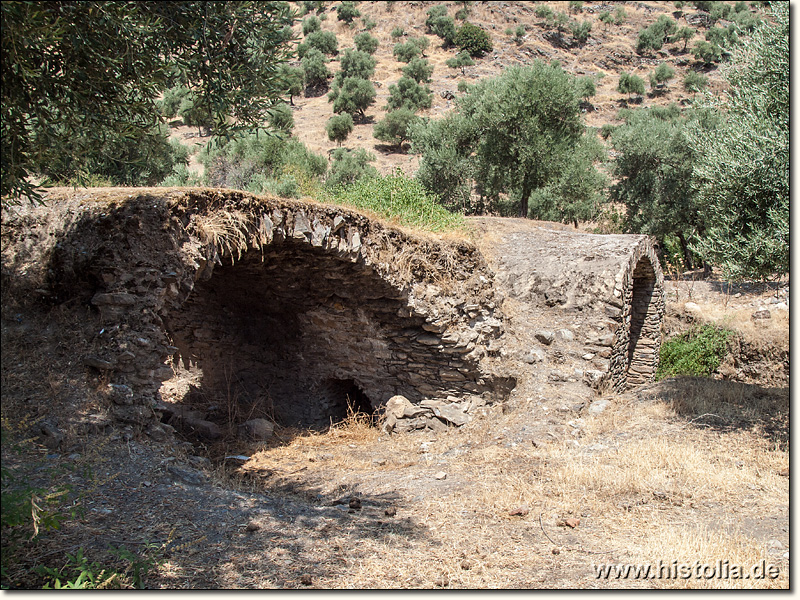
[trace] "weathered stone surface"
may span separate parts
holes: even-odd
[[[218,439],[222,436],[222,432],[219,426],[212,422],[205,420],[192,417],[182,420],[182,426],[191,433],[193,433],[205,439],[212,440]]]
[[[167,470],[173,477],[175,479],[183,483],[194,486],[200,486],[206,484],[208,481],[208,476],[196,469],[188,467],[182,467],[175,465],[168,465]]]
[[[535,333],[535,338],[543,344],[548,345],[552,344],[555,339],[555,335],[552,331],[546,330],[540,330]]]
[[[266,419],[260,418],[251,419],[240,425],[238,429],[239,437],[244,440],[261,442],[266,441],[272,437],[274,430],[274,424]]]
[[[131,405],[135,401],[133,389],[129,386],[124,384],[109,384],[108,387],[109,395],[112,401],[113,402],[118,405]]]
[[[567,329],[561,329],[556,332],[556,336],[560,341],[565,342],[570,342],[574,340],[574,334],[571,330]]]
[[[435,416],[455,426],[460,427],[470,422],[471,418],[461,410],[458,406],[450,405],[433,406],[433,412]]]
[[[88,356],[84,358],[84,365],[105,371],[113,369],[114,365],[111,361],[104,360],[94,356]]]
[[[609,406],[610,402],[608,399],[598,399],[591,403],[588,409],[588,412],[593,415],[597,415],[602,413]]]

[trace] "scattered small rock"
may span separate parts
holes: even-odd
[[[195,469],[179,467],[175,465],[168,465],[167,471],[179,480],[190,485],[202,485],[206,483],[208,479],[205,474]]]
[[[574,529],[580,525],[580,519],[574,518],[569,518],[557,521],[557,526],[568,527]]]
[[[510,511],[509,514],[511,516],[518,516],[523,517],[529,514],[530,508],[526,505],[522,505]]]
[[[771,319],[771,312],[766,309],[762,309],[752,313],[751,318],[754,321]]]
[[[552,344],[555,338],[555,334],[551,331],[545,330],[541,330],[535,333],[535,338],[543,344],[548,345]]]
[[[560,329],[557,333],[557,335],[561,340],[566,341],[574,341],[574,334],[571,330],[567,329]]]
[[[238,430],[240,439],[252,441],[266,441],[272,437],[274,430],[274,424],[266,419],[260,418],[256,418],[247,421],[239,426]]]
[[[588,412],[593,415],[597,415],[600,414],[609,406],[610,402],[608,399],[598,399],[591,403],[588,409]]]
[[[472,563],[468,560],[463,560],[461,564],[461,569],[464,570],[471,570],[472,568]]]
[[[434,585],[441,588],[448,587],[450,583],[449,579],[446,575],[442,575],[434,581]]]
[[[359,510],[362,508],[362,503],[360,499],[356,497],[352,497],[349,501],[349,507],[350,509]]]
[[[309,574],[302,574],[300,578],[300,583],[303,585],[309,586],[313,584],[313,579],[311,575]]]
[[[397,511],[395,507],[389,507],[385,509],[384,514],[387,516],[392,517],[396,515]]]
[[[789,468],[785,468],[787,469],[783,469],[778,472],[778,475],[784,477],[789,477]]]
[[[250,521],[246,526],[246,530],[249,532],[253,532],[257,531],[261,529],[261,526],[257,523],[253,521]]]
[[[552,547],[551,553],[554,555],[559,555],[560,553],[560,549],[556,547],[554,547],[553,549]]]
[[[442,471],[435,473],[434,478],[437,480],[445,480],[447,477],[447,473],[443,471]]]

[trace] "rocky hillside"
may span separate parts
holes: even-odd
[[[390,85],[397,83],[405,65],[393,56],[394,44],[415,37],[426,37],[430,41],[425,55],[434,68],[430,88],[434,95],[432,107],[419,113],[422,117],[439,118],[451,109],[460,82],[474,83],[481,78],[496,76],[508,66],[528,64],[536,60],[557,61],[572,75],[594,77],[597,92],[584,107],[587,125],[598,128],[605,124],[618,124],[618,110],[626,106],[627,95],[617,91],[620,72],[632,73],[647,81],[656,66],[663,62],[675,69],[675,78],[655,93],[646,82],[646,93],[636,107],[689,102],[694,94],[684,91],[682,83],[686,71],[695,70],[707,76],[711,93],[720,93],[724,86],[717,66],[706,67],[692,55],[691,47],[702,40],[711,23],[707,12],[696,9],[691,2],[677,10],[674,2],[583,2],[579,12],[570,9],[571,2],[519,2],[491,1],[475,2],[469,9],[468,21],[485,29],[491,36],[493,51],[463,70],[446,67],[446,61],[457,54],[458,48],[444,49],[440,38],[426,32],[425,21],[429,8],[444,4],[452,17],[459,11],[461,2],[406,2],[356,2],[361,15],[350,25],[337,19],[338,2],[326,2],[320,16],[323,30],[335,33],[340,51],[354,47],[353,36],[366,30],[365,23],[375,23],[368,31],[381,42],[374,56],[378,62],[373,79],[377,93],[375,104],[366,112],[366,123],[357,124],[343,146],[352,149],[363,148],[377,156],[375,166],[384,174],[399,167],[409,174],[416,172],[418,158],[408,152],[399,152],[373,137],[373,125],[385,117]],[[328,139],[324,125],[334,113],[327,95],[311,95],[294,98],[295,135],[313,151],[325,154],[338,146]],[[639,33],[663,15],[676,20],[678,28],[689,27],[697,31],[684,51],[684,41],[665,44],[661,50],[637,55],[636,48]],[[563,13],[573,22],[592,24],[586,43],[578,44],[568,28],[562,33],[535,14],[538,5],[546,5],[554,14]],[[174,132],[188,143],[205,142],[205,138],[196,138],[196,129],[179,127]],[[599,17],[605,10],[618,15],[620,10],[625,12],[620,22],[602,23]],[[327,65],[333,74],[339,70],[338,56]],[[404,30],[405,36],[393,40],[391,33],[398,27]],[[299,42],[303,40],[301,18],[295,27]],[[514,33],[521,25],[526,31],[518,39]],[[721,20],[717,26],[726,26],[729,22]]]

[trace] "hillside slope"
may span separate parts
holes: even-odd
[[[592,76],[596,81],[596,94],[584,109],[587,126],[598,128],[605,124],[619,124],[618,111],[627,105],[625,95],[617,91],[620,72],[632,73],[647,81],[651,72],[663,61],[675,69],[676,76],[655,95],[649,85],[641,103],[634,104],[641,107],[689,102],[693,95],[682,88],[683,76],[691,69],[705,74],[709,80],[708,90],[717,95],[725,88],[717,66],[705,67],[691,53],[692,44],[703,39],[709,25],[708,14],[688,4],[678,11],[672,2],[624,2],[584,3],[580,13],[569,13],[569,2],[516,2],[494,1],[474,2],[467,20],[490,32],[494,50],[462,71],[446,67],[445,61],[458,53],[456,48],[444,49],[440,38],[425,31],[426,12],[435,5],[446,5],[451,16],[458,12],[457,2],[406,2],[356,2],[361,15],[351,26],[337,19],[338,2],[326,2],[322,14],[322,30],[336,33],[340,55],[344,49],[354,47],[353,37],[365,30],[364,21],[372,21],[376,25],[368,31],[381,42],[374,55],[377,65],[373,79],[377,93],[374,105],[366,111],[367,121],[357,125],[342,147],[352,149],[362,148],[376,155],[375,167],[384,175],[399,167],[412,176],[417,168],[419,158],[407,152],[398,152],[372,136],[374,124],[384,118],[390,87],[401,78],[404,65],[393,56],[394,44],[415,37],[425,37],[430,41],[425,55],[434,68],[430,88],[434,95],[432,108],[418,112],[422,117],[439,118],[452,109],[459,82],[474,83],[483,78],[497,76],[508,66],[529,64],[536,60],[559,61],[566,71],[577,76]],[[326,154],[338,146],[328,139],[324,126],[334,112],[326,94],[294,98],[294,135],[316,153]],[[684,52],[682,42],[667,44],[659,51],[640,55],[635,52],[638,34],[662,15],[675,19],[679,27],[690,26],[697,32]],[[555,13],[567,13],[572,21],[591,23],[591,33],[585,44],[578,45],[569,32],[560,34],[535,15],[536,7],[544,3]],[[615,11],[620,7],[625,11],[624,20],[619,24],[603,24],[599,17],[603,11]],[[196,130],[180,127],[174,133],[190,143],[205,142],[206,138],[196,138]],[[519,45],[508,31],[523,26],[526,31]],[[340,70],[338,56],[327,65],[333,74]],[[397,26],[405,30],[405,35],[395,40],[390,35]],[[295,27],[299,42],[302,38],[302,17]],[[195,161],[192,167],[199,171],[203,168]]]

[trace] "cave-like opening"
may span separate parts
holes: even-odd
[[[250,251],[233,264],[219,265],[208,280],[199,281],[180,309],[172,311],[165,319],[168,333],[178,350],[175,362],[201,373],[200,387],[207,404],[226,408],[219,413],[269,418],[282,425],[321,428],[346,418],[349,411],[371,414],[392,395],[405,392],[403,379],[397,377],[404,354],[398,352],[410,329],[418,329],[424,319],[409,314],[402,292],[385,281],[372,268],[305,245],[289,242],[259,251]]]

